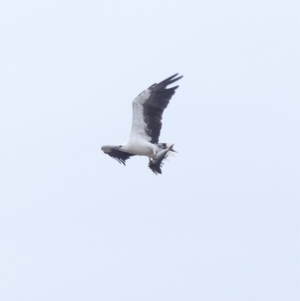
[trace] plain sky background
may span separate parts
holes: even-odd
[[[199,301],[296,301],[300,300],[299,186],[300,170],[299,120],[300,76],[299,1],[236,1],[178,1],[155,0],[151,1],[14,1],[2,0],[0,6],[0,165],[0,301],[79,301],[84,300],[125,301]],[[161,142],[174,143],[178,154],[163,166],[163,175],[155,176],[147,166],[147,157],[133,157],[124,167],[100,151],[103,144],[120,144],[127,140],[131,125],[131,102],[143,89],[177,72],[185,76],[164,115]]]

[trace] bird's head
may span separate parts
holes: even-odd
[[[108,154],[106,153],[109,153],[114,150],[121,150],[122,146],[123,145],[117,145],[119,146],[113,145],[105,145],[101,147],[101,149],[104,153]]]

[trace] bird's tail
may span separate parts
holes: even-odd
[[[160,150],[156,155],[154,159],[150,159],[149,162],[149,167],[156,175],[162,173],[161,168],[163,164],[163,161],[168,159],[170,155],[172,156],[175,151],[174,152],[173,146],[174,144],[170,145],[167,145],[169,146],[165,148]]]

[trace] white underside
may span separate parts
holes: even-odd
[[[157,145],[151,143],[143,139],[135,138],[131,138],[123,145],[122,146],[122,150],[129,153],[141,156],[146,156],[150,158],[154,159],[156,154],[160,150]]]

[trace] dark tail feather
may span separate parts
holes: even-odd
[[[153,173],[157,175],[158,174],[162,174],[161,167],[163,165],[162,163],[160,164],[154,164],[153,161],[150,161],[148,167],[149,165],[149,167],[153,172]]]

